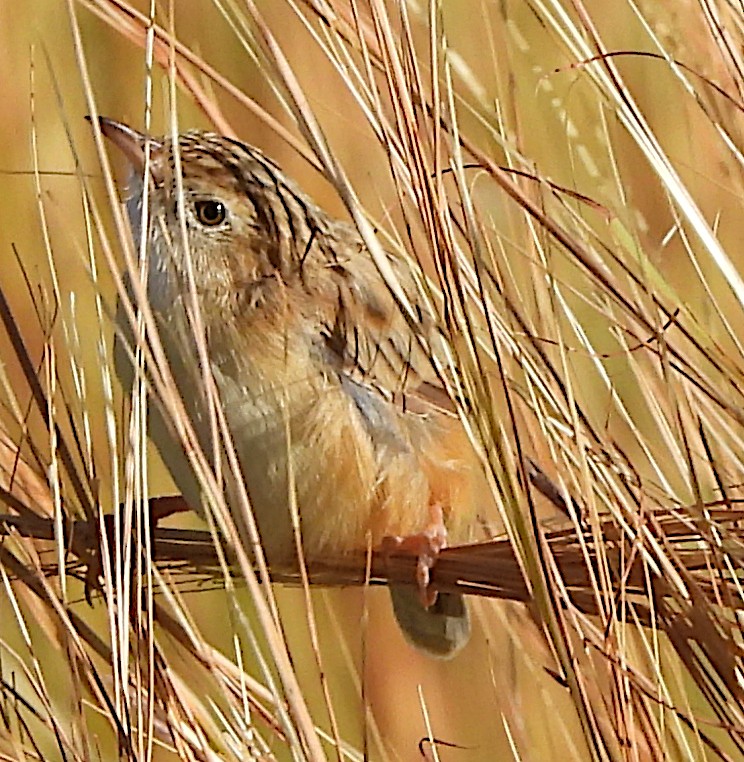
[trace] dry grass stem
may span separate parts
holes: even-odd
[[[576,758],[584,760],[736,760],[744,756],[744,338],[744,283],[740,253],[744,23],[737,3],[713,0],[667,7],[582,0],[529,3],[310,0],[200,3],[198,19],[185,5],[69,0],[48,10],[69,29],[42,32],[47,70],[32,61],[29,177],[8,172],[12,210],[0,288],[0,759],[77,760],[408,759]],[[96,118],[100,111],[142,127],[134,108],[152,134],[170,134],[198,124],[261,145],[328,208],[351,219],[409,323],[417,318],[385,255],[392,250],[408,261],[437,336],[425,348],[482,465],[487,483],[473,543],[444,549],[431,573],[438,590],[468,595],[476,628],[472,644],[451,665],[419,662],[380,613],[374,587],[415,580],[414,557],[367,548],[290,573],[253,562],[240,544],[222,486],[225,474],[241,472],[207,358],[207,343],[196,298],[189,306],[215,438],[227,454],[217,469],[203,451],[166,359],[144,283],[147,241],[133,240]],[[197,528],[150,526],[150,509],[180,507],[148,453],[147,405],[157,406],[183,443],[205,497],[209,522]],[[111,356],[117,298],[137,340],[131,349],[139,374],[124,417]],[[49,158],[64,155],[72,170],[57,176]]]

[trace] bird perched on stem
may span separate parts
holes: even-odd
[[[428,570],[449,538],[465,541],[483,482],[480,465],[431,361],[439,335],[419,296],[409,264],[391,254],[388,262],[414,309],[415,321],[403,314],[354,226],[327,215],[257,148],[209,132],[189,131],[173,139],[149,139],[148,178],[144,178],[146,136],[123,124],[102,117],[100,130],[124,153],[133,169],[128,208],[136,245],[146,218],[147,295],[171,369],[207,457],[217,458],[196,339],[188,317],[194,298],[198,306],[208,361],[224,411],[266,557],[270,567],[290,567],[297,564],[297,547],[291,512],[296,505],[303,554],[308,560],[376,547],[414,552],[418,557],[418,585],[390,586],[395,616],[410,643],[438,657],[452,657],[468,640],[470,629],[467,607],[460,595],[433,593],[428,584]],[[194,510],[203,511],[201,489],[184,451],[157,410],[151,412],[150,433],[185,500]],[[132,381],[131,327],[125,324],[117,344],[116,369],[126,388]],[[239,531],[248,525],[234,480],[225,475],[227,501]],[[142,217],[143,182],[150,183],[147,214]]]

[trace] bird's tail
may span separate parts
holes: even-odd
[[[455,656],[466,644],[470,636],[470,619],[467,606],[462,595],[454,593],[440,593],[433,605],[427,608],[422,603],[418,589],[411,585],[390,585],[390,592],[395,616],[408,642],[415,647],[437,658],[449,659]]]

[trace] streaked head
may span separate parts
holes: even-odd
[[[177,280],[182,286],[186,271],[185,256],[189,256],[199,296],[220,313],[261,307],[278,287],[291,285],[294,280],[312,277],[313,263],[323,260],[322,241],[329,219],[259,149],[213,133],[193,130],[179,135],[176,141],[169,138],[151,138],[115,120],[100,118],[101,131],[122,151],[131,168],[129,214],[136,242],[141,233],[144,172],[149,172],[150,190],[147,214],[150,261],[153,271],[173,270]],[[156,294],[150,294],[151,299],[161,301]]]

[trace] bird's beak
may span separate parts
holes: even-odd
[[[162,146],[162,141],[150,138],[125,124],[109,118],[101,116],[98,121],[102,134],[121,150],[131,166],[138,173],[143,176],[145,169],[146,155],[148,144],[151,158]],[[150,171],[157,184],[158,176],[156,163],[151,160],[149,165]]]

